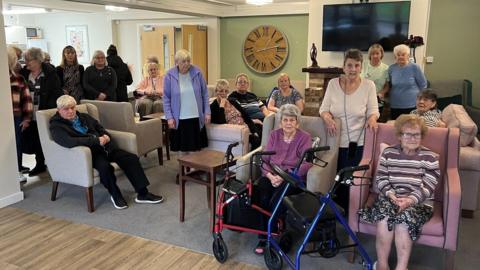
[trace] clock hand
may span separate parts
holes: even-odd
[[[255,51],[258,52],[259,52],[271,49],[278,48],[279,46],[280,45],[275,45],[277,46],[268,47],[261,49]]]

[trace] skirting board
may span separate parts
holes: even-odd
[[[17,192],[2,198],[0,198],[0,208],[16,203],[23,200],[24,198],[24,194],[22,191],[18,191],[20,192]]]

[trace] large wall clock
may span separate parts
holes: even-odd
[[[245,62],[252,70],[261,73],[270,73],[275,71],[281,67],[287,61],[289,47],[288,46],[288,42],[286,36],[279,30],[276,27],[268,25],[265,25],[254,28],[246,37],[244,42],[242,55]]]

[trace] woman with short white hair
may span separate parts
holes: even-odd
[[[136,90],[134,93],[137,98],[136,103],[137,111],[141,117],[152,113],[163,112],[163,102],[162,98],[163,94],[163,81],[164,77],[160,75],[159,68],[159,64],[151,62],[146,64],[148,76],[143,79],[137,86]]]
[[[416,96],[421,90],[427,87],[427,81],[421,69],[417,64],[409,62],[410,53],[410,48],[403,44],[394,47],[394,54],[396,63],[393,64],[389,67],[388,72],[389,80],[391,85],[390,92],[391,119],[395,120],[400,114],[409,114],[416,106]]]
[[[172,151],[179,151],[183,154],[193,151],[198,151],[208,146],[208,143],[205,125],[210,123],[211,115],[209,102],[207,85],[200,69],[196,66],[191,64],[191,54],[186,50],[180,49],[175,56],[175,61],[176,65],[167,72],[164,79],[164,92],[163,96],[164,104],[164,111],[170,130],[170,145]]]

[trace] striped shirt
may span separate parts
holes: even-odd
[[[387,196],[392,193],[399,197],[410,197],[417,203],[421,203],[428,199],[433,198],[434,191],[440,176],[439,162],[437,154],[422,146],[417,151],[416,155],[408,155],[403,153],[400,144],[386,148],[381,155],[376,177],[377,186],[383,195]]]
[[[437,127],[439,122],[441,121],[441,117],[442,115],[440,110],[436,109],[429,110],[424,113],[417,112],[419,111],[415,109],[416,110],[411,111],[410,114],[414,114],[424,119],[427,127]]]
[[[19,75],[14,75],[10,73],[10,77],[11,93],[12,101],[13,113],[15,117],[20,117],[24,120],[31,120],[32,118],[33,110],[32,99],[28,88],[23,77]]]

